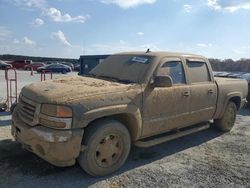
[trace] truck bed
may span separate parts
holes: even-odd
[[[214,118],[220,118],[224,111],[224,109],[231,95],[236,95],[244,99],[242,100],[246,100],[246,98],[242,96],[247,96],[248,90],[248,85],[247,81],[243,79],[229,78],[215,77],[215,81],[218,89],[217,108]],[[243,105],[240,100],[240,102],[237,107],[239,108]]]

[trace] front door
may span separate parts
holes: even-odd
[[[178,127],[185,125],[185,120],[189,114],[190,90],[188,85],[186,84],[186,80],[185,73],[183,68],[183,64],[180,58],[164,58],[156,71],[156,75],[167,75],[171,77],[173,81],[173,87],[160,87],[148,86],[144,93],[143,102],[143,129],[142,136],[147,137],[166,132],[166,131],[175,129]]]

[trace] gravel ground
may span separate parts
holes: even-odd
[[[58,168],[51,165],[29,152],[21,148],[20,145],[13,140],[10,134],[10,116],[6,113],[0,113],[0,187],[78,187],[108,187],[112,188],[127,187],[220,187],[231,188],[240,187],[250,187],[250,110],[243,109],[239,113],[235,127],[230,133],[222,134],[211,128],[207,130],[187,136],[153,147],[145,149],[139,148],[133,148],[127,162],[121,170],[110,176],[101,178],[94,178],[89,176],[76,165],[72,167],[64,168]]]
[[[21,148],[20,145],[13,140],[10,133],[11,116],[7,113],[0,113],[0,187],[47,187],[98,187],[102,188],[108,187],[112,188],[127,187],[226,187],[224,188],[233,187],[250,187],[250,110],[243,109],[239,113],[235,127],[230,133],[222,134],[211,128],[207,130],[187,136],[153,147],[145,149],[139,148],[132,148],[129,158],[121,170],[110,176],[101,178],[93,178],[88,175],[76,164],[75,166],[66,168],[58,168],[51,165],[39,158],[35,155]],[[23,71],[18,71],[18,92],[24,85],[41,80],[39,75],[30,76],[29,72]],[[0,101],[6,97],[6,87],[4,77],[4,72],[0,70]],[[54,77],[66,76],[57,73]],[[75,75],[78,73],[71,73],[66,75]]]

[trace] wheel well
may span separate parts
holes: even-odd
[[[125,114],[119,114],[108,116],[102,117],[94,120],[90,122],[87,126],[88,127],[95,123],[95,122],[103,120],[109,118],[114,119],[120,122],[127,127],[128,130],[131,136],[132,141],[135,141],[137,139],[139,130],[140,130],[136,117],[135,117],[131,114],[123,113]]]
[[[230,100],[230,102],[234,102],[237,108],[237,110],[239,110],[241,102],[241,98],[238,96],[230,98],[229,102]]]

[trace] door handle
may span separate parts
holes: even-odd
[[[213,89],[209,89],[208,92],[210,94],[214,93],[214,90]]]
[[[183,92],[182,95],[185,97],[189,97],[190,96],[190,92],[186,91],[187,92]]]

